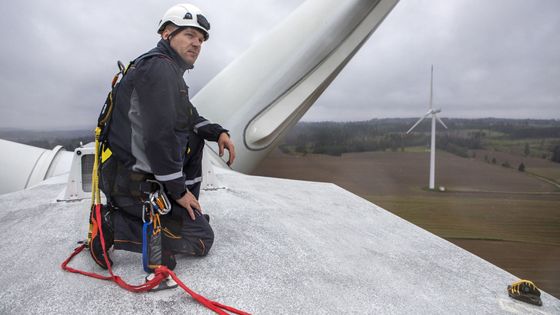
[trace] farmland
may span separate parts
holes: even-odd
[[[315,181],[332,182],[461,247],[495,264],[519,277],[533,280],[547,292],[560,298],[560,250],[560,191],[558,187],[540,176],[556,179],[560,171],[560,164],[537,158],[522,158],[528,170],[522,173],[515,168],[502,166],[498,161],[510,160],[510,164],[517,163],[519,156],[508,153],[481,150],[469,159],[441,151],[437,153],[436,185],[445,187],[445,192],[432,192],[427,189],[428,177],[429,153],[422,148],[406,148],[401,152],[372,152],[348,153],[335,156],[316,154],[287,154],[276,150],[252,173],[258,175]],[[485,155],[489,155],[496,159],[496,163],[486,162]]]

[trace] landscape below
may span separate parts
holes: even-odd
[[[436,192],[428,191],[429,151],[429,124],[421,125],[418,134],[412,136],[403,134],[414,120],[398,119],[387,119],[362,122],[337,123],[331,122],[298,124],[279,147],[267,157],[252,174],[257,175],[334,183],[471,252],[522,278],[532,279],[539,287],[560,298],[560,210],[560,129],[560,121],[482,119],[478,120],[444,119],[450,131],[438,131],[438,151],[436,155]],[[361,150],[369,147],[372,151]]]

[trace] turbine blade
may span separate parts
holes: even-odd
[[[429,102],[430,109],[432,109],[433,95],[433,63],[431,66],[431,73],[430,90],[430,104]]]
[[[428,113],[421,117],[419,119],[406,133],[407,134],[409,134],[418,124],[430,114],[430,112],[428,112]]]
[[[435,114],[434,115],[436,118],[441,124],[442,125],[447,129],[448,129],[448,128],[439,117]]]

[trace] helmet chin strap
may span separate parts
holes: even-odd
[[[166,40],[169,44],[172,37],[173,37],[180,32],[186,28],[187,27],[178,27],[178,28],[171,32],[168,36]]]

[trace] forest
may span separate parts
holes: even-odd
[[[300,122],[288,133],[279,147],[284,153],[340,155],[344,153],[372,151],[403,151],[407,148],[419,148],[429,146],[431,125],[428,119],[417,126],[413,132],[406,134],[407,130],[414,124],[415,119],[399,118],[391,118],[352,122]],[[464,157],[470,157],[474,154],[473,150],[486,149],[552,160],[560,163],[560,120],[508,119],[489,118],[481,119],[469,119],[443,118],[448,130],[438,123],[436,137],[437,148]]]

